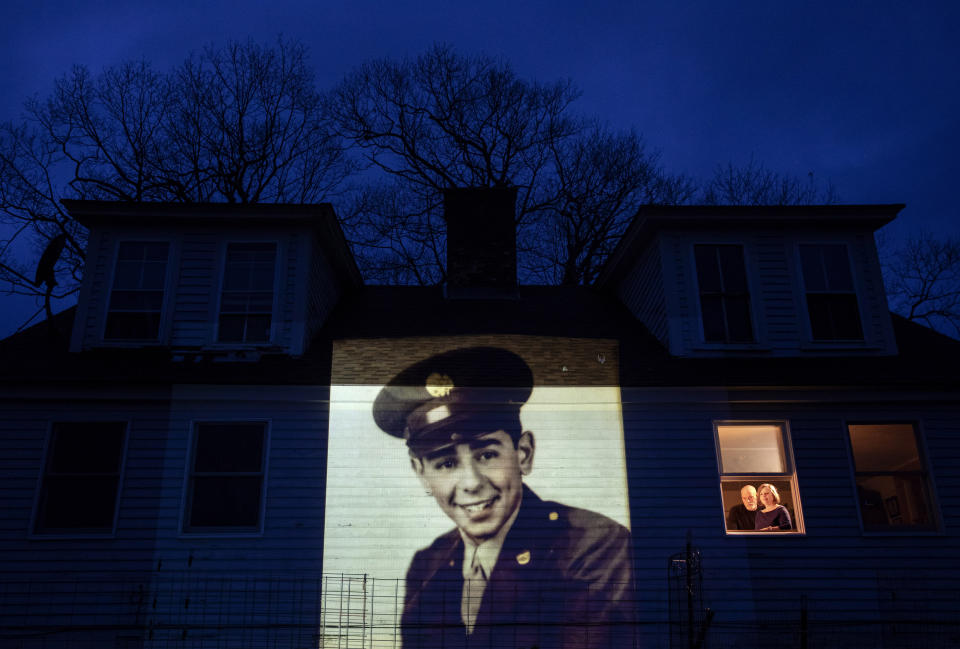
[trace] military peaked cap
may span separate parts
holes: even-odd
[[[422,455],[452,444],[461,443],[498,430],[504,430],[516,439],[522,433],[518,413],[531,394],[533,382],[532,371],[521,357],[505,349],[492,347],[469,347],[438,354],[416,363],[397,374],[379,393],[373,405],[374,420],[381,429],[392,436],[404,439],[413,454]]]

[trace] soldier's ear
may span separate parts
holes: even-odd
[[[532,471],[535,448],[535,441],[532,432],[528,431],[524,431],[518,440],[516,445],[520,469],[522,475],[527,475]]]

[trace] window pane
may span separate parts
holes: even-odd
[[[141,242],[121,242],[118,247],[118,260],[124,261],[131,260],[138,262],[144,261],[145,251],[145,243]]]
[[[811,329],[812,338],[816,340],[835,340],[837,337],[835,331],[830,296],[822,294],[807,294],[806,298]]]
[[[778,425],[760,424],[750,424],[748,425],[720,425],[717,429],[721,454],[721,471],[725,474],[765,473],[784,473],[787,469],[784,453],[782,428]]]
[[[261,477],[231,477],[197,477],[192,480],[192,500],[189,527],[193,528],[204,527],[244,527],[255,528],[259,524]]]
[[[48,471],[56,473],[119,473],[122,453],[125,428],[124,424],[115,422],[84,422],[82,423],[60,423],[55,425],[49,454]]]
[[[863,336],[856,295],[852,294],[826,295],[822,296],[828,304],[833,325],[835,339],[842,339],[857,340],[863,338]]]
[[[799,246],[804,283],[806,291],[818,291],[827,290],[827,286],[823,270],[821,256],[821,246],[813,245],[803,245]]]
[[[825,271],[827,279],[828,290],[837,291],[853,291],[853,285],[846,247],[841,244],[833,244],[821,246]]]
[[[116,267],[113,286],[116,289],[137,289],[141,287],[141,272],[143,265],[141,261],[118,261]]]
[[[221,315],[219,321],[218,336],[218,340],[222,342],[242,342],[244,338],[245,316],[241,315]]]
[[[262,465],[262,458],[265,427],[262,423],[226,423],[222,424],[200,424],[198,428],[194,468],[198,472],[260,472]]]
[[[712,296],[705,295],[701,297],[701,307],[705,342],[724,342],[726,337],[725,327],[724,322],[723,299],[720,295]]]
[[[37,532],[50,531],[57,529],[83,529],[105,531],[112,530],[116,501],[118,478],[105,476],[59,477],[54,476],[46,478],[36,528]]]
[[[717,246],[707,245],[697,245],[694,247],[697,272],[698,285],[701,293],[706,292],[720,292],[722,288],[719,268],[716,255],[716,250]]]
[[[247,315],[246,341],[251,342],[268,342],[270,339],[271,315]]]
[[[751,480],[724,480],[721,485],[725,519],[727,531],[756,531],[756,512],[765,508],[755,493],[763,484],[772,484],[780,497],[780,505],[786,508],[791,524],[791,529],[795,531],[799,529],[798,517],[796,507],[793,501],[792,481],[779,478],[774,479],[759,478]]]
[[[725,293],[746,293],[747,289],[746,272],[744,264],[743,253],[741,246],[737,245],[724,245],[718,247],[720,258],[720,262]]]
[[[162,307],[163,291],[143,290],[114,290],[111,296],[110,309],[115,310],[150,311],[160,311]]]
[[[857,489],[863,523],[865,530],[879,530],[911,527],[931,529],[935,526],[925,479],[919,475],[886,475],[886,476],[857,477]]]
[[[914,429],[911,424],[865,424],[848,426],[854,458],[855,467],[858,472],[913,471],[922,470]]]
[[[753,339],[749,304],[749,300],[746,296],[724,297],[729,339],[730,342],[751,342]]]

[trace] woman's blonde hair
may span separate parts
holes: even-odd
[[[772,484],[766,483],[762,483],[759,487],[757,491],[758,495],[762,492],[764,488],[769,488],[774,497],[777,504],[781,504],[781,499],[777,490]]]

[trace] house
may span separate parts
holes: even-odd
[[[529,364],[536,388],[520,415],[538,438],[538,459],[529,484],[543,496],[603,513],[631,528],[638,641],[645,647],[713,646],[955,646],[960,506],[959,343],[889,313],[872,233],[895,217],[903,205],[646,207],[640,210],[593,288],[518,285],[510,190],[457,190],[447,193],[449,281],[440,287],[364,286],[330,205],[186,205],[65,201],[66,208],[91,232],[78,306],[0,343],[0,490],[4,502],[0,539],[0,645],[14,647],[399,646],[398,622],[410,553],[450,526],[411,475],[405,447],[374,426],[370,407],[383,385],[412,362],[451,349],[494,346],[514,351]],[[771,485],[792,519],[788,528],[771,531],[736,529],[727,519],[747,486]]]

